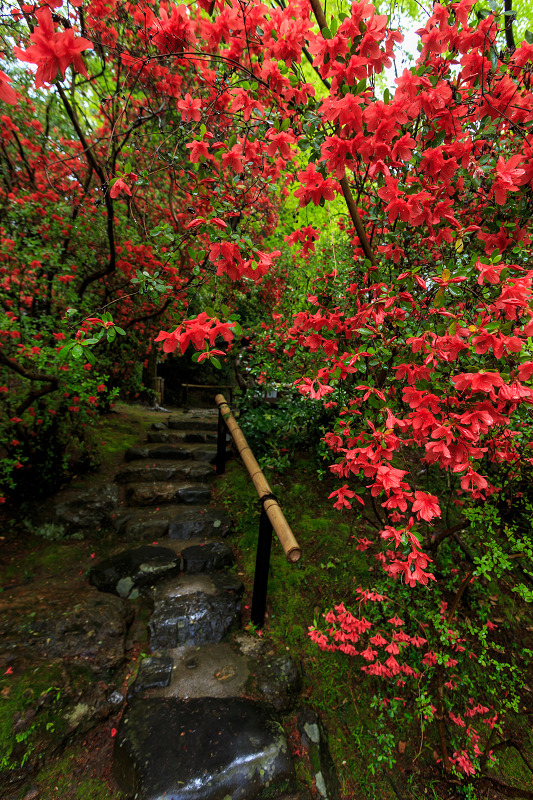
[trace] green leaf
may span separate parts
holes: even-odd
[[[205,308],[205,312],[209,317],[214,318],[218,317],[217,316],[217,314],[215,310],[211,307],[207,307]]]
[[[324,28],[322,28],[321,33],[324,39],[329,39],[333,38],[331,31],[328,26]]]
[[[78,359],[82,357],[84,353],[84,351],[83,347],[79,344],[74,344],[71,349],[71,354],[73,358]]]
[[[116,337],[115,329],[110,327],[107,331],[107,341],[110,343],[114,341]]]
[[[282,132],[287,130],[289,128],[290,124],[290,119],[286,118],[287,119],[284,119],[281,125],[280,129]]]
[[[126,335],[126,331],[120,327],[115,325],[114,328],[115,331],[120,335]]]
[[[221,370],[221,362],[215,357],[213,356],[209,358],[214,367]]]

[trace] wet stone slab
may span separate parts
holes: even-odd
[[[166,430],[164,431],[147,432],[147,439],[148,443],[170,443],[203,444],[217,444],[217,432],[203,431],[171,430],[173,431]]]
[[[218,421],[216,413],[215,415],[201,417],[189,415],[184,415],[173,417],[168,420],[168,428],[172,430],[185,431],[189,431],[216,432]]]
[[[211,488],[208,484],[196,482],[177,482],[161,482],[134,484],[127,484],[125,493],[126,503],[131,506],[158,506],[162,504],[173,503],[198,504],[209,502],[211,495]]]
[[[138,462],[132,462],[118,471],[115,477],[115,482],[122,484],[149,482],[167,482],[173,480],[183,480],[206,481],[216,478],[214,469],[211,465],[197,462],[180,462],[152,461],[148,462],[142,460]]]
[[[152,651],[173,649],[183,644],[198,645],[210,642],[219,642],[240,617],[240,600],[243,589],[242,583],[230,576],[223,574],[211,575],[185,575],[156,587],[153,593],[154,601],[154,611],[148,625],[150,633],[150,646]]]
[[[234,562],[234,558],[232,550],[225,543],[219,542],[212,542],[204,544],[192,545],[183,549],[181,553],[183,561],[183,571],[190,574],[202,572],[210,572],[223,569],[232,566]]]
[[[156,546],[144,545],[138,548],[126,551],[101,562],[91,569],[89,576],[89,582],[101,591],[115,593],[124,598],[134,599],[138,594],[139,588],[153,585],[164,578],[179,572],[181,565],[181,559],[172,549]]]
[[[173,669],[173,659],[171,655],[166,653],[160,653],[144,658],[141,662],[132,690],[133,695],[155,688],[163,688],[168,687],[171,681]]]
[[[280,725],[260,705],[244,699],[196,698],[186,700],[171,698],[138,699],[131,700],[121,721],[115,741],[114,756],[114,773],[120,787],[127,795],[135,795],[138,800],[204,800],[252,800],[267,792],[272,796],[278,787],[280,792],[293,780],[294,773],[285,737]]]
[[[246,682],[249,676],[249,659],[237,652],[226,642],[192,647],[185,646],[171,651],[174,662],[171,680],[158,696],[187,698],[196,697],[238,697],[244,693]]]
[[[173,539],[186,540],[198,536],[210,536],[225,537],[231,531],[232,521],[227,512],[221,508],[185,508],[177,510],[169,525],[169,538]]]

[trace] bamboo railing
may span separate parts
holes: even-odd
[[[252,621],[259,626],[263,625],[264,621],[272,531],[275,532],[289,563],[297,563],[301,557],[301,549],[267,481],[223,395],[217,393],[215,400],[219,413],[218,443],[217,450],[217,474],[223,473],[225,469],[226,429],[230,433],[257,491],[262,508],[261,513],[252,604]]]

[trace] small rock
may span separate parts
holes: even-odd
[[[171,680],[173,665],[173,660],[171,656],[167,654],[155,654],[149,657],[144,658],[140,665],[133,689],[134,694],[153,688],[163,688],[168,686]]]
[[[257,675],[257,687],[263,699],[277,711],[286,711],[292,706],[294,699],[301,687],[301,676],[298,668],[290,656],[286,655],[280,657],[270,658],[260,665]]]
[[[318,714],[310,706],[304,706],[298,711],[297,723],[301,738],[302,745],[308,752],[310,762],[316,787],[322,800],[341,800],[340,784],[336,770],[330,753],[327,732]]]

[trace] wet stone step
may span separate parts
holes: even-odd
[[[178,461],[176,463],[164,461],[138,462],[133,461],[119,470],[115,476],[115,481],[120,484],[145,482],[168,481],[179,479],[184,480],[208,481],[215,478],[216,474],[212,465],[200,462]]]
[[[240,618],[240,603],[243,587],[240,581],[224,573],[214,574],[182,575],[172,580],[163,583],[153,589],[154,611],[148,625],[150,632],[150,651],[166,650],[175,648],[182,644],[197,645],[209,642],[219,642],[229,630]]]
[[[215,536],[224,538],[231,532],[233,525],[231,518],[225,509],[214,507],[200,509],[192,508],[178,508],[169,525],[168,536],[172,539],[185,540],[200,536]]]
[[[244,693],[246,683],[250,674],[250,660],[235,650],[227,643],[217,643],[191,647],[184,647],[165,653],[165,657],[170,658],[173,662],[173,667],[167,676],[168,682],[156,690],[156,696],[191,698],[192,697],[239,697]],[[147,691],[146,682],[139,691]]]
[[[181,553],[183,564],[183,571],[192,574],[203,572],[212,572],[230,567],[234,564],[234,558],[232,550],[224,542],[209,542],[204,544],[192,545],[183,549]]]
[[[142,509],[128,508],[121,511],[114,519],[114,525],[119,535],[131,540],[146,538],[153,540],[157,540],[168,535],[172,539],[185,541],[197,537],[209,537],[224,538],[232,530],[232,521],[225,509],[202,506],[189,506],[168,504],[160,508],[146,507]]]
[[[192,698],[188,700],[169,698],[144,699],[139,697],[129,703],[120,723],[114,746],[114,773],[120,788],[129,796],[135,795],[138,800],[206,800],[251,800],[267,790],[271,796],[286,789],[294,781],[294,772],[283,730],[268,711],[252,701],[240,698]]]
[[[133,599],[138,596],[140,588],[153,585],[164,578],[179,573],[181,566],[181,557],[171,549],[158,546],[145,545],[134,549],[128,550],[104,560],[91,569],[89,576],[89,582],[101,591],[114,593],[124,598]]]
[[[195,418],[189,419],[184,416],[182,417],[178,417],[170,418],[167,423],[170,430],[187,431],[193,430],[196,431],[200,431],[217,432],[218,422],[217,416],[203,419],[199,418]]]
[[[134,683],[128,695],[128,699],[137,694],[156,689],[164,689],[170,685],[172,677],[174,660],[171,654],[166,652],[153,654],[142,660]]]
[[[214,463],[216,456],[216,447],[203,445],[195,445],[193,444],[186,446],[178,444],[169,443],[167,444],[150,444],[132,447],[125,451],[125,461],[136,461],[141,459],[182,460],[190,460]],[[229,458],[232,452],[227,449],[226,454]]]
[[[166,430],[164,431],[155,431],[147,433],[147,439],[148,443],[198,443],[217,444],[217,432],[201,431],[186,431]]]
[[[155,482],[153,483],[127,484],[125,495],[126,503],[130,506],[156,506],[169,503],[201,504],[209,502],[211,495],[211,487],[207,484],[191,482]]]

